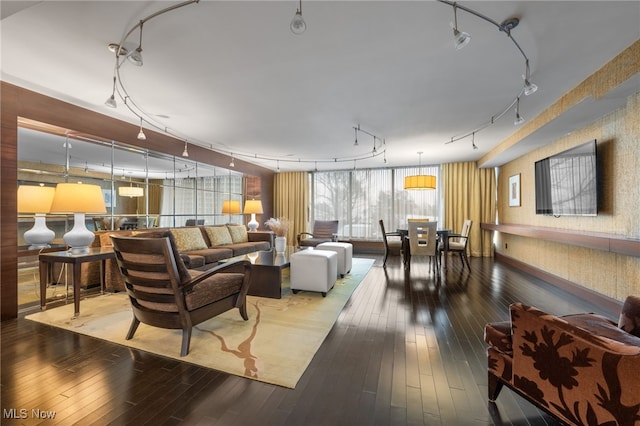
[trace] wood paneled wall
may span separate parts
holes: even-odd
[[[147,137],[146,141],[137,140],[138,126],[4,82],[0,82],[1,118],[0,142],[1,152],[0,184],[2,189],[1,194],[0,219],[1,263],[0,284],[0,313],[3,320],[17,317],[17,207],[16,203],[17,181],[17,140],[18,118],[24,118],[135,146],[171,155],[180,156],[185,142],[160,133],[145,130]],[[235,170],[245,174],[260,177],[261,186],[260,190],[265,215],[273,215],[273,189],[274,171],[235,159]],[[199,146],[189,145],[189,154],[202,162],[224,168],[228,167],[229,157]]]

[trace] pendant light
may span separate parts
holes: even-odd
[[[302,8],[301,4],[302,0],[299,0],[299,7],[296,12],[291,22],[290,27],[291,30],[294,34],[299,35],[303,33],[306,29],[306,24],[302,16]]]
[[[436,177],[432,175],[425,175],[419,174],[416,175],[406,176],[404,182],[404,189],[411,190],[419,190],[436,189]],[[418,152],[419,156],[419,173],[421,172],[421,156],[423,152]]]

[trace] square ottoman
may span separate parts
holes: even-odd
[[[290,286],[293,293],[295,294],[300,290],[320,292],[324,298],[327,293],[335,284],[337,277],[337,267],[338,261],[336,253],[332,251],[314,250],[303,250],[295,253],[290,256]]]
[[[352,262],[353,248],[352,244],[348,243],[336,242],[327,242],[319,244],[314,250],[321,250],[334,251],[338,256],[338,268],[337,273],[342,277],[349,273],[352,267]]]

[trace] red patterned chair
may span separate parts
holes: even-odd
[[[640,425],[640,310],[640,297],[629,296],[623,305],[618,324],[596,314],[581,314],[558,317],[519,303],[510,306],[511,321],[486,324],[485,329],[485,340],[488,344],[488,375],[489,401],[495,401],[501,389],[505,385],[564,423],[572,425]]]

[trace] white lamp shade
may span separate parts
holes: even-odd
[[[222,213],[225,214],[239,214],[241,211],[240,206],[240,202],[236,200],[224,200],[223,202],[222,209]]]
[[[22,185],[18,187],[17,198],[18,212],[25,213],[49,213],[56,189],[52,187],[29,185]]]
[[[134,197],[141,197],[145,194],[143,188],[139,187],[127,186],[120,186],[118,189],[118,194],[121,196],[126,196],[131,198]]]
[[[78,183],[59,183],[56,188],[55,195],[51,207],[51,213],[89,213],[98,214],[105,213],[106,209],[101,189],[101,187],[97,185]]]
[[[244,214],[261,214],[263,213],[263,209],[262,204],[260,200],[246,200],[244,208]]]

